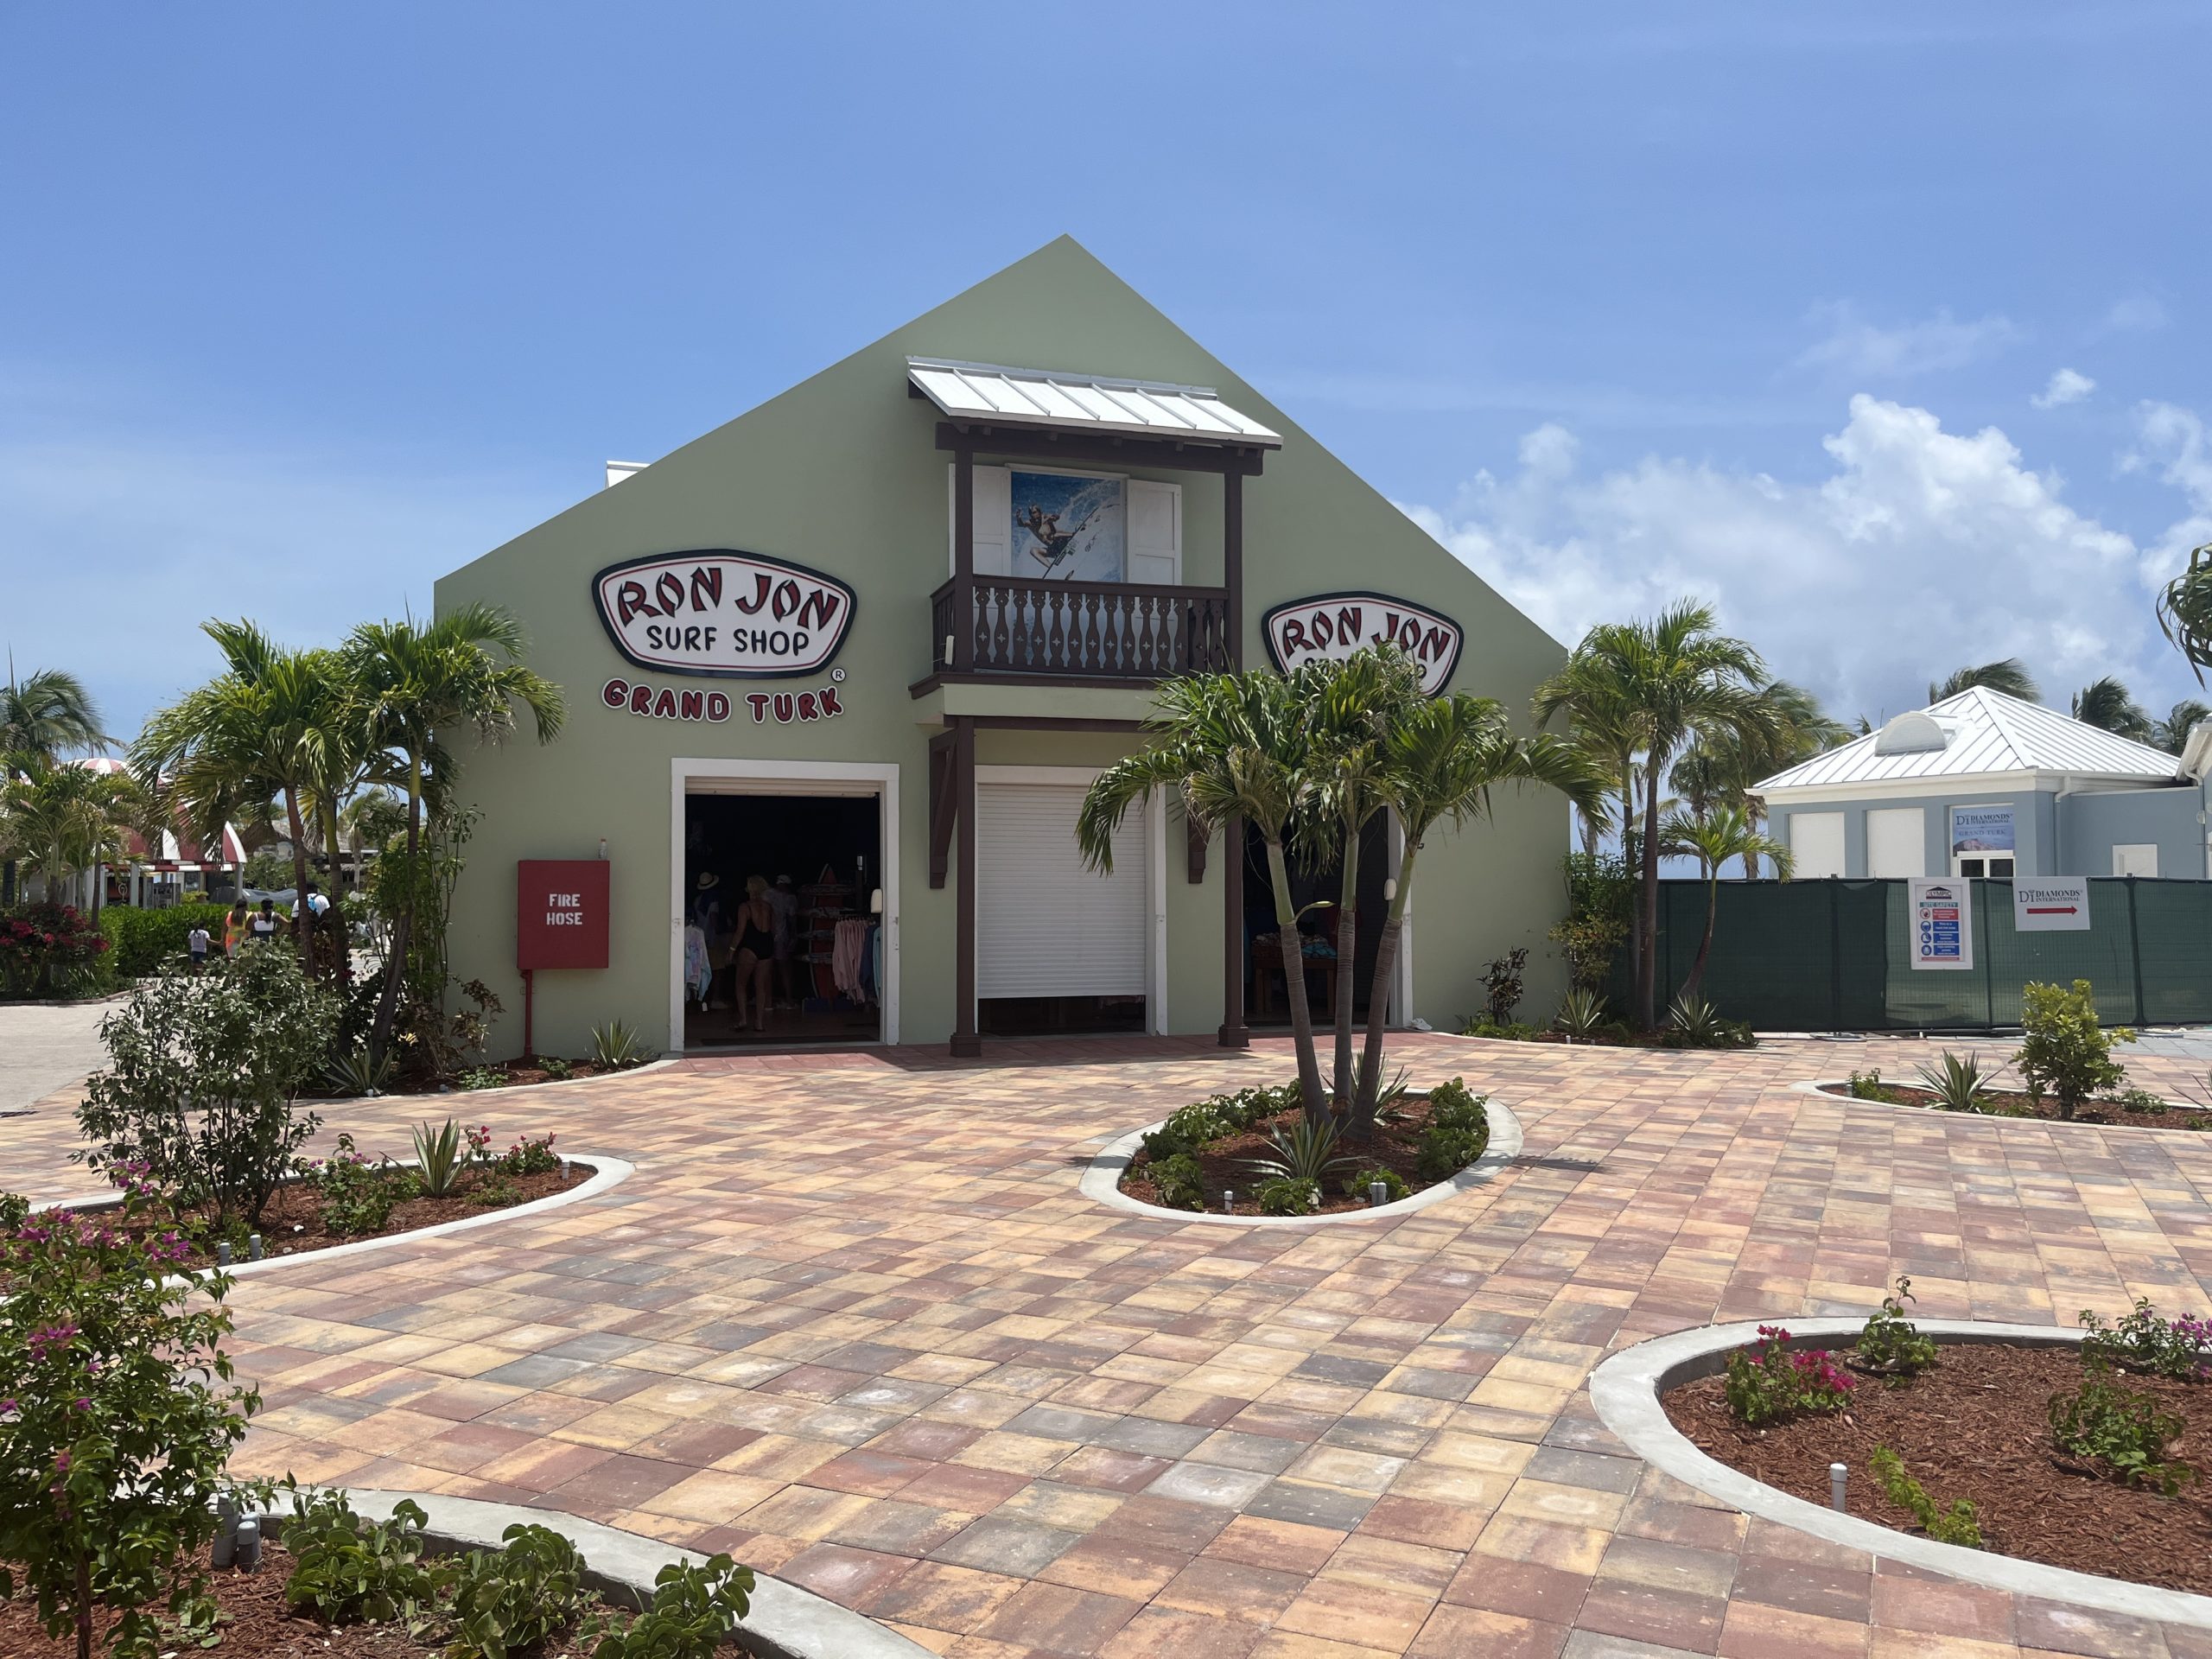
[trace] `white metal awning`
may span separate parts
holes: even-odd
[[[907,359],[911,383],[950,419],[1095,433],[1116,433],[1236,446],[1281,448],[1281,435],[1224,402],[1211,388],[923,358]]]

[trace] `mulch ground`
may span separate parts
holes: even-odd
[[[2081,1103],[2072,1121],[2077,1122],[2199,1132],[2212,1130],[2212,1107],[2193,1110],[2186,1105],[2176,1105],[2162,1114],[2135,1111],[2111,1101],[2094,1100]],[[2048,1096],[2038,1101],[2021,1090],[1985,1090],[1988,1115],[2024,1116],[2060,1121],[2056,1100]],[[1924,1088],[1883,1080],[1882,1086],[1897,1103],[1942,1109],[1939,1096]],[[1853,1098],[1846,1086],[1822,1084],[1822,1092],[1841,1098]]]
[[[476,1172],[462,1177],[456,1194],[443,1198],[416,1197],[394,1205],[385,1226],[373,1233],[336,1234],[323,1224],[319,1194],[305,1181],[281,1186],[267,1205],[259,1228],[266,1257],[287,1256],[419,1230],[468,1216],[493,1212],[563,1190],[564,1185],[558,1169],[544,1173],[503,1177]],[[134,1230],[157,1234],[175,1224],[172,1219],[149,1219]],[[202,1268],[213,1263],[212,1252],[196,1251],[184,1265]],[[569,1187],[590,1178],[591,1170],[572,1165]],[[245,1255],[238,1251],[232,1265],[243,1265]],[[88,1212],[88,1218],[99,1219],[99,1212]]]
[[[505,1087],[578,1079],[601,1075],[614,1070],[588,1060],[569,1061],[558,1075],[546,1068],[545,1057],[531,1057],[488,1063],[478,1069],[505,1073],[498,1086]],[[385,1091],[390,1095],[412,1096],[465,1094],[471,1091],[456,1088],[457,1075],[396,1078]],[[338,1099],[350,1096],[331,1096],[325,1098]]]
[[[220,1610],[230,1618],[213,1653],[219,1659],[417,1659],[442,1651],[442,1643],[416,1642],[402,1624],[329,1626],[314,1618],[294,1613],[282,1595],[292,1561],[280,1546],[270,1545],[257,1573],[219,1572],[212,1586]],[[44,1636],[32,1606],[21,1599],[0,1605],[0,1654],[10,1659],[76,1659],[74,1634],[57,1642]],[[535,1649],[521,1650],[518,1659],[584,1659],[594,1644],[572,1633]],[[94,1636],[94,1653],[101,1653],[108,1620],[102,1620]],[[197,1652],[164,1643],[161,1652]],[[734,1643],[725,1643],[721,1651],[734,1656],[741,1651]]]
[[[1340,1142],[1339,1153],[1354,1160],[1332,1174],[1324,1184],[1325,1199],[1314,1214],[1338,1213],[1368,1207],[1363,1189],[1356,1198],[1343,1195],[1340,1183],[1371,1166],[1388,1167],[1404,1179],[1411,1193],[1434,1185],[1417,1173],[1418,1146],[1429,1114],[1426,1097],[1409,1102],[1394,1122],[1380,1126],[1372,1142]],[[1208,1210],[1220,1214],[1220,1193],[1227,1189],[1238,1194],[1232,1214],[1260,1214],[1254,1195],[1264,1179],[1251,1167],[1254,1159],[1275,1155],[1268,1131],[1273,1127],[1291,1128],[1300,1116],[1295,1109],[1261,1122],[1249,1132],[1212,1143],[1196,1155],[1204,1174]],[[1119,1185],[1122,1193],[1148,1204],[1160,1205],[1159,1189],[1147,1173],[1148,1160],[1140,1150]]]
[[[1852,1514],[1903,1531],[1919,1530],[1910,1515],[1888,1503],[1867,1462],[1876,1446],[1888,1446],[1941,1509],[1962,1497],[1975,1504],[1986,1549],[2055,1566],[2201,1593],[2212,1592],[2212,1493],[2200,1479],[2171,1499],[2103,1478],[2058,1452],[2047,1431],[2046,1407],[2051,1395],[2074,1392],[2085,1375],[2075,1349],[1946,1344],[1938,1367],[1899,1387],[1861,1376],[1847,1410],[1755,1431],[1730,1418],[1718,1376],[1669,1391],[1662,1402],[1675,1427],[1711,1457],[1787,1493],[1827,1506],[1829,1464],[1848,1465],[1847,1502]],[[2212,1386],[2128,1375],[2117,1379],[2126,1389],[2152,1395],[2188,1424],[2177,1455],[2197,1468],[2212,1471]]]

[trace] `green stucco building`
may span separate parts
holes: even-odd
[[[1190,836],[1179,810],[1154,804],[1127,825],[1110,879],[1081,870],[1069,830],[1086,779],[1135,745],[1157,678],[1189,669],[1281,663],[1387,634],[1415,652],[1435,686],[1496,696],[1523,719],[1533,686],[1562,661],[1562,648],[1071,238],[1058,240],[777,397],[446,576],[437,607],[487,600],[521,619],[534,667],[564,686],[571,714],[558,741],[481,747],[458,733],[461,797],[480,810],[452,917],[453,969],[521,1007],[518,944],[550,963],[605,924],[605,967],[547,968],[533,976],[536,1047],[582,1053],[592,1026],[619,1018],[669,1049],[802,1041],[949,1042],[966,1052],[997,1037],[1096,1030],[1221,1033],[1283,1018],[1281,950],[1256,856]],[[1433,836],[1423,853],[1391,1017],[1455,1025],[1480,1006],[1483,964],[1516,944],[1531,946],[1530,1008],[1547,1010],[1564,982],[1543,936],[1560,914],[1567,813],[1557,795],[1503,791],[1489,823]],[[1378,825],[1364,867],[1355,982],[1363,1003],[1396,832]],[[603,901],[552,870],[553,898],[604,915],[561,914],[518,867],[538,860],[607,861]],[[1339,965],[1312,940],[1301,945],[1316,999]],[[510,1014],[494,1046],[518,1049],[522,1023]]]

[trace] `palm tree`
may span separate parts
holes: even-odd
[[[2148,741],[2153,746],[2177,755],[2182,752],[2190,732],[2196,725],[2212,717],[2212,706],[2194,699],[2184,699],[2175,703],[2164,719],[2153,722]]]
[[[1304,1115],[1317,1128],[1329,1117],[1306,997],[1285,847],[1294,829],[1313,812],[1312,732],[1294,682],[1264,670],[1187,677],[1162,683],[1147,728],[1155,736],[1145,748],[1116,762],[1099,775],[1085,795],[1077,825],[1077,844],[1087,867],[1110,873],[1113,832],[1133,805],[1155,789],[1179,796],[1185,810],[1211,833],[1224,831],[1239,820],[1250,823],[1262,839],[1276,912]],[[1237,880],[1241,860],[1232,854],[1225,866],[1228,880]]]
[[[414,934],[422,881],[421,844],[425,804],[440,807],[450,789],[454,762],[440,741],[440,730],[473,726],[480,741],[502,742],[518,728],[518,706],[530,713],[539,743],[554,741],[565,721],[565,702],[560,688],[523,662],[527,646],[519,623],[502,608],[477,601],[426,624],[407,620],[360,625],[340,651],[359,702],[363,731],[373,747],[398,753],[405,797],[408,875],[404,902],[389,947],[386,979],[371,1036],[372,1051],[381,1052],[388,1037]]]
[[[1456,694],[1421,702],[1396,711],[1384,741],[1387,789],[1404,837],[1396,887],[1379,938],[1351,1131],[1356,1137],[1371,1133],[1379,1101],[1387,1014],[1385,988],[1390,982],[1412,894],[1416,861],[1427,836],[1443,823],[1455,828],[1488,816],[1491,787],[1504,783],[1557,787],[1580,808],[1602,800],[1614,781],[1607,767],[1575,741],[1547,735],[1524,740],[1513,735],[1497,700]]]
[[[100,771],[24,751],[9,758],[3,787],[0,787],[0,851],[46,879],[47,898],[59,902],[61,885],[69,876],[121,859],[128,830],[146,826],[148,804],[127,775]],[[96,882],[92,908],[98,912],[100,894]]]
[[[1340,1109],[1349,1106],[1354,1092],[1353,1036],[1358,864],[1362,835],[1368,823],[1390,805],[1387,740],[1395,725],[1423,698],[1419,666],[1402,650],[1363,648],[1341,662],[1315,661],[1294,675],[1294,695],[1310,709],[1316,745],[1308,836],[1314,861],[1323,862],[1332,849],[1340,860],[1340,893],[1338,908],[1333,1096]],[[1387,982],[1378,978],[1370,982],[1370,1009]]]
[[[1977,686],[2030,702],[2041,702],[2040,690],[2020,661],[2015,658],[1956,670],[1939,685],[1931,682],[1929,695],[1931,704]]]
[[[2077,721],[2136,741],[2149,742],[2152,731],[2152,721],[2118,677],[2108,675],[2098,678],[2073,696],[2071,715]]]
[[[1717,921],[1719,872],[1729,858],[1742,858],[1750,869],[1763,857],[1773,858],[1779,875],[1787,880],[1791,869],[1791,855],[1786,845],[1759,832],[1747,811],[1734,804],[1722,803],[1700,814],[1677,812],[1663,825],[1661,835],[1668,850],[1698,855],[1708,889],[1708,903],[1702,938],[1693,966],[1679,991],[1683,999],[1695,998],[1707,968]]]
[[[1637,851],[1642,888],[1636,938],[1636,999],[1638,1015],[1647,1030],[1656,1023],[1656,937],[1662,794],[1671,766],[1691,741],[1730,734],[1745,744],[1772,741],[1777,716],[1760,695],[1765,667],[1755,650],[1741,640],[1716,634],[1711,607],[1685,601],[1648,622],[1600,625],[1589,630],[1562,671],[1538,688],[1535,706],[1538,723],[1580,706],[1605,709],[1642,753],[1642,836]]]
[[[2212,542],[2192,550],[2186,569],[2164,588],[2156,602],[2156,613],[2163,632],[2183,653],[2202,686],[2205,682],[2205,668],[2212,664]]]
[[[306,916],[308,794],[327,764],[325,750],[339,692],[339,664],[329,652],[283,649],[253,623],[209,621],[201,626],[223,653],[225,671],[151,716],[131,749],[131,761],[143,785],[207,843],[218,840],[226,822],[266,816],[279,794],[283,798],[296,896],[293,920],[294,943],[301,943]]]
[[[1770,715],[1770,724],[1751,734],[1726,728],[1695,739],[1675,766],[1672,775],[1675,791],[1694,816],[1703,817],[1713,805],[1726,804],[1741,809],[1754,832],[1763,828],[1764,803],[1751,791],[1761,781],[1850,739],[1850,729],[1827,715],[1812,692],[1778,677],[1763,684],[1758,692]],[[1756,880],[1760,872],[1757,855],[1745,859],[1745,878]]]
[[[7,683],[0,691],[0,762],[26,755],[51,762],[73,753],[98,753],[110,745],[90,695],[78,677],[60,670],[40,670],[18,678],[10,656]],[[0,909],[15,903],[16,861],[10,857],[0,862]],[[5,782],[10,766],[0,764],[0,782]]]

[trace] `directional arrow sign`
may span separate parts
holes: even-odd
[[[2015,931],[2087,931],[2091,927],[2088,879],[2085,875],[2031,878],[2015,877],[2012,890]]]

